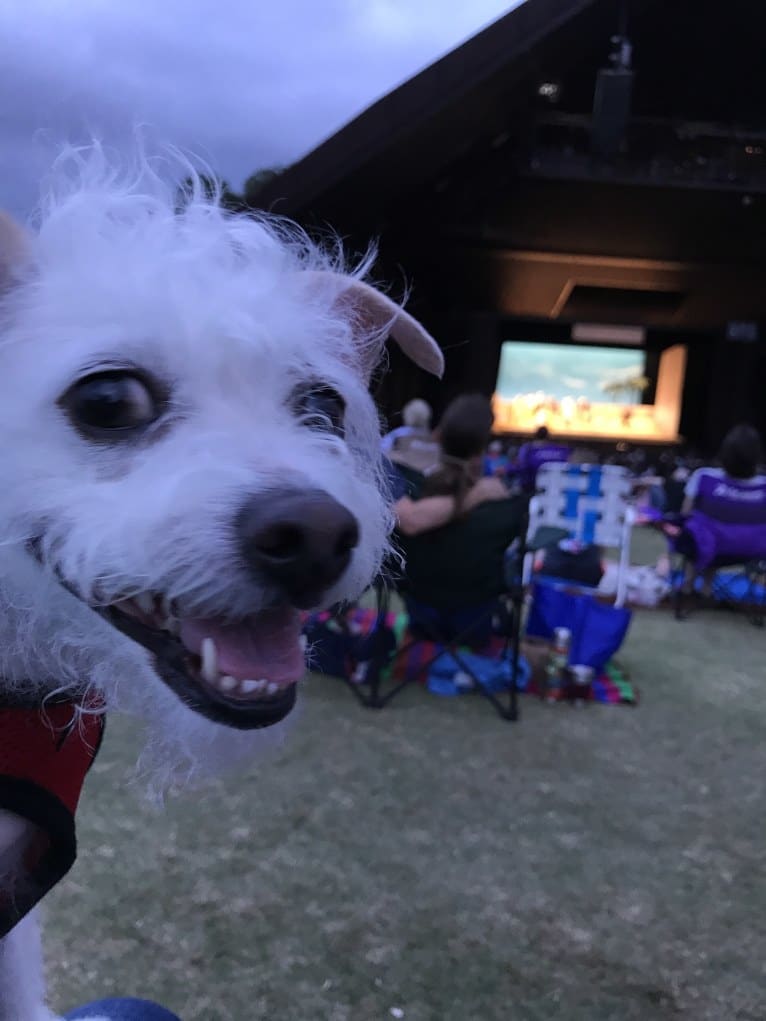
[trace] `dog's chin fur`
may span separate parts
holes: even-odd
[[[343,579],[326,594],[325,605],[357,595],[369,583],[387,550],[391,522],[380,465],[378,419],[368,393],[366,368],[375,361],[387,329],[367,326],[338,300],[338,273],[346,272],[338,245],[328,254],[313,245],[298,229],[267,218],[230,217],[197,186],[180,216],[175,195],[143,167],[140,182],[119,183],[96,147],[86,157],[73,152],[61,163],[42,208],[40,227],[0,304],[0,432],[4,440],[0,513],[0,689],[33,694],[98,691],[107,705],[143,719],[147,735],[138,768],[156,790],[231,766],[252,753],[253,743],[274,742],[283,727],[242,733],[211,723],[185,706],[154,673],[148,653],[112,628],[88,607],[142,592],[160,592],[201,616],[242,617],[268,604],[270,596],[249,577],[234,548],[231,525],[244,502],[285,481],[321,488],[349,509],[360,523],[361,539]],[[97,444],[80,437],[56,401],[91,366],[128,361],[161,378],[172,392],[168,420],[139,444]],[[291,387],[313,379],[338,389],[346,403],[345,440],[301,421],[290,408]],[[29,541],[38,543],[41,563],[29,555]],[[78,594],[76,599],[58,582],[61,577]]]

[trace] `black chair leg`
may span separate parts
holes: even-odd
[[[385,625],[389,607],[389,593],[385,580],[380,576],[374,583],[376,606],[376,614],[372,632],[371,653],[368,662],[366,677],[364,682],[355,681],[346,675],[340,677],[360,704],[366,708],[380,709],[386,704],[380,695],[381,677],[390,657],[385,645]]]
[[[677,569],[681,574],[680,581],[675,584],[673,591],[673,600],[674,616],[677,621],[683,621],[688,619],[690,611],[689,605],[691,601],[688,597],[689,593],[686,592],[687,578],[687,570],[690,562],[686,557],[682,557],[679,565]]]
[[[674,592],[674,616],[677,621],[683,621],[687,619],[688,613],[684,606],[684,594],[683,589],[680,585]]]
[[[518,598],[514,597],[510,601],[510,611],[512,615],[511,634],[511,686],[509,696],[509,712],[508,719],[514,722],[518,721],[520,715],[518,701],[518,676],[520,660],[521,628],[521,623],[523,608],[523,592]]]
[[[745,566],[748,580],[748,591],[747,595],[751,608],[750,621],[753,626],[763,628],[765,623],[766,605],[766,560],[760,559],[751,562]]]

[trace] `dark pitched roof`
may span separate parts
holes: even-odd
[[[365,187],[366,171],[374,169],[374,187],[393,190],[400,181],[426,176],[470,149],[476,138],[504,130],[514,98],[514,85],[553,56],[569,47],[582,48],[582,38],[600,38],[618,25],[618,5],[615,0],[528,0],[379,100],[258,192],[258,204],[292,216],[309,209],[319,198],[323,200],[352,176],[356,190]],[[647,0],[633,0],[633,9],[643,7]]]

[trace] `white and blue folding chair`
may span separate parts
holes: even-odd
[[[536,492],[530,501],[529,512],[528,546],[533,549],[537,544],[535,538],[546,527],[581,543],[618,550],[619,555],[615,606],[624,606],[627,588],[627,573],[630,562],[631,532],[635,517],[631,503],[631,477],[627,469],[618,466],[574,465],[563,463],[546,463],[540,467],[536,480]],[[525,583],[531,579],[533,556],[528,555],[525,567]]]

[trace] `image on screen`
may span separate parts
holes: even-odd
[[[516,341],[510,340],[502,344],[496,392],[500,398],[510,399],[541,392],[548,397],[559,401],[565,398],[583,398],[591,402],[640,403],[647,382],[645,378],[645,356],[643,351],[618,347],[596,347],[584,345]]]

